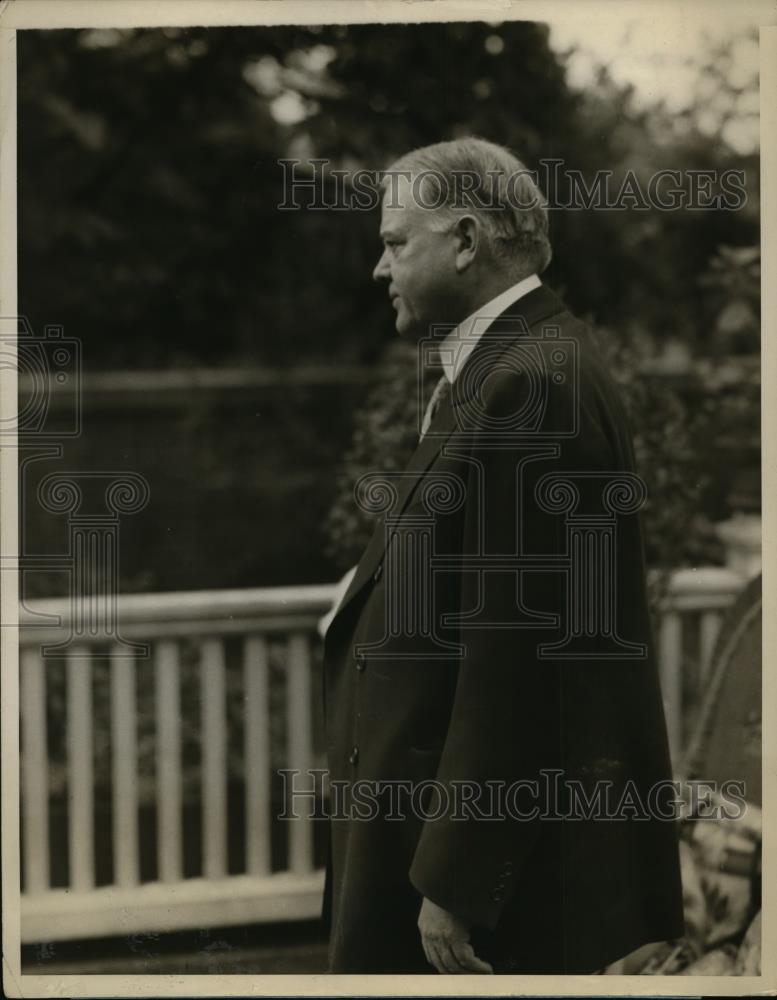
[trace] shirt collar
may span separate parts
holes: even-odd
[[[537,274],[532,274],[513,285],[479,308],[445,336],[439,347],[440,361],[444,372],[449,381],[453,383],[482,335],[493,321],[499,316],[512,304],[536,288],[541,287],[541,282]]]

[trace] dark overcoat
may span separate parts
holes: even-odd
[[[514,303],[482,335],[402,475],[369,478],[359,485],[360,501],[378,512],[374,533],[325,637],[325,708],[330,777],[331,844],[323,915],[330,925],[330,970],[341,973],[429,973],[416,925],[424,895],[469,922],[476,951],[502,973],[583,973],[595,971],[645,943],[681,936],[683,925],[676,824],[671,818],[671,769],[648,611],[639,509],[644,498],[622,403],[588,332],[543,285]]]

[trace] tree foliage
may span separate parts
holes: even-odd
[[[339,169],[380,168],[407,148],[472,133],[512,147],[530,169],[552,159],[562,168],[546,191],[551,205],[567,202],[570,168],[591,182],[599,171],[609,171],[615,193],[630,170],[644,189],[656,170],[693,171],[744,170],[747,201],[739,210],[551,210],[554,261],[544,277],[577,313],[605,331],[634,407],[638,442],[657,490],[648,542],[654,558],[697,559],[711,537],[708,525],[694,534],[700,503],[707,519],[725,517],[731,481],[741,506],[757,496],[758,372],[746,358],[758,350],[758,154],[740,155],[725,141],[733,110],[756,94],[752,84],[734,86],[724,72],[726,51],[713,52],[699,79],[705,96],[681,115],[638,105],[631,90],[614,82],[605,69],[585,92],[569,87],[565,59],[551,48],[546,24],[514,21],[395,25],[377,24],[224,28],[27,31],[19,33],[19,305],[36,331],[53,322],[83,341],[86,370],[207,365],[363,364],[376,372],[372,395],[352,418],[356,436],[338,482],[324,477],[315,509],[309,502],[312,474],[301,476],[297,451],[284,460],[263,436],[253,439],[249,467],[263,470],[272,457],[273,479],[250,483],[214,423],[211,436],[191,431],[206,470],[186,491],[196,511],[243,504],[238,555],[220,536],[206,574],[189,570],[188,585],[271,583],[301,565],[306,580],[330,575],[321,561],[321,509],[340,496],[329,521],[332,553],[349,563],[366,529],[343,506],[360,468],[393,468],[411,448],[412,409],[403,396],[402,355],[384,293],[369,277],[379,250],[376,212],[278,211],[285,192],[281,158],[327,157]],[[344,418],[332,424],[329,393],[303,407],[290,399],[288,421],[308,450],[326,425],[331,435],[318,451],[331,457],[347,449],[350,427]],[[646,364],[681,345],[701,391],[644,380]],[[181,508],[179,484],[158,469],[178,467],[162,435],[141,471],[154,477],[156,511],[166,489],[171,507]],[[259,493],[282,498],[283,509],[310,510],[303,522],[268,533],[258,509]],[[680,481],[703,452],[709,460],[693,483]],[[168,576],[177,561],[167,559],[155,586],[180,586]],[[256,419],[268,435],[268,402],[256,400]],[[99,464],[93,427],[82,448]],[[197,531],[174,542],[191,551]],[[228,428],[242,440],[253,432],[247,427]],[[700,127],[715,111],[717,131]]]
[[[62,323],[84,342],[88,367],[244,362],[292,364],[301,358],[370,363],[393,335],[381,294],[370,282],[371,263],[378,252],[375,212],[278,212],[284,189],[280,158],[323,156],[337,166],[378,168],[413,146],[471,133],[508,145],[533,169],[549,158],[563,161],[559,185],[549,178],[548,198],[563,205],[569,193],[563,170],[580,170],[589,182],[600,171],[612,171],[615,193],[630,169],[644,185],[656,169],[746,169],[749,201],[742,211],[552,211],[551,229],[556,255],[547,277],[577,311],[630,335],[641,328],[659,341],[677,335],[705,351],[712,317],[706,290],[697,281],[720,244],[751,245],[757,242],[756,158],[737,156],[719,137],[702,133],[690,118],[679,135],[661,112],[638,111],[630,89],[615,85],[605,72],[588,92],[573,91],[567,84],[564,61],[550,48],[547,25],[531,22],[431,24],[21,32],[19,42],[19,235],[21,307],[38,329],[45,322]]]

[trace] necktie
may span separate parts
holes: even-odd
[[[421,428],[419,440],[422,440],[426,434],[441,404],[448,396],[450,392],[451,384],[446,375],[443,374],[436,385],[431,396],[424,415]]]

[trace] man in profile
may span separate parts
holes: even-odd
[[[330,782],[346,789],[377,789],[366,810],[351,805],[333,817],[324,914],[330,925],[330,970],[339,973],[593,973],[644,944],[680,936],[683,926],[676,830],[671,815],[670,762],[648,613],[638,508],[643,499],[622,404],[585,328],[539,279],[551,257],[546,209],[530,176],[508,150],[482,140],[464,139],[415,150],[388,169],[380,223],[384,249],[373,276],[386,284],[400,336],[434,352],[441,366],[440,380],[422,415],[419,445],[401,476],[376,476],[360,486],[363,502],[379,513],[371,540],[328,627],[325,648],[325,689]]]

